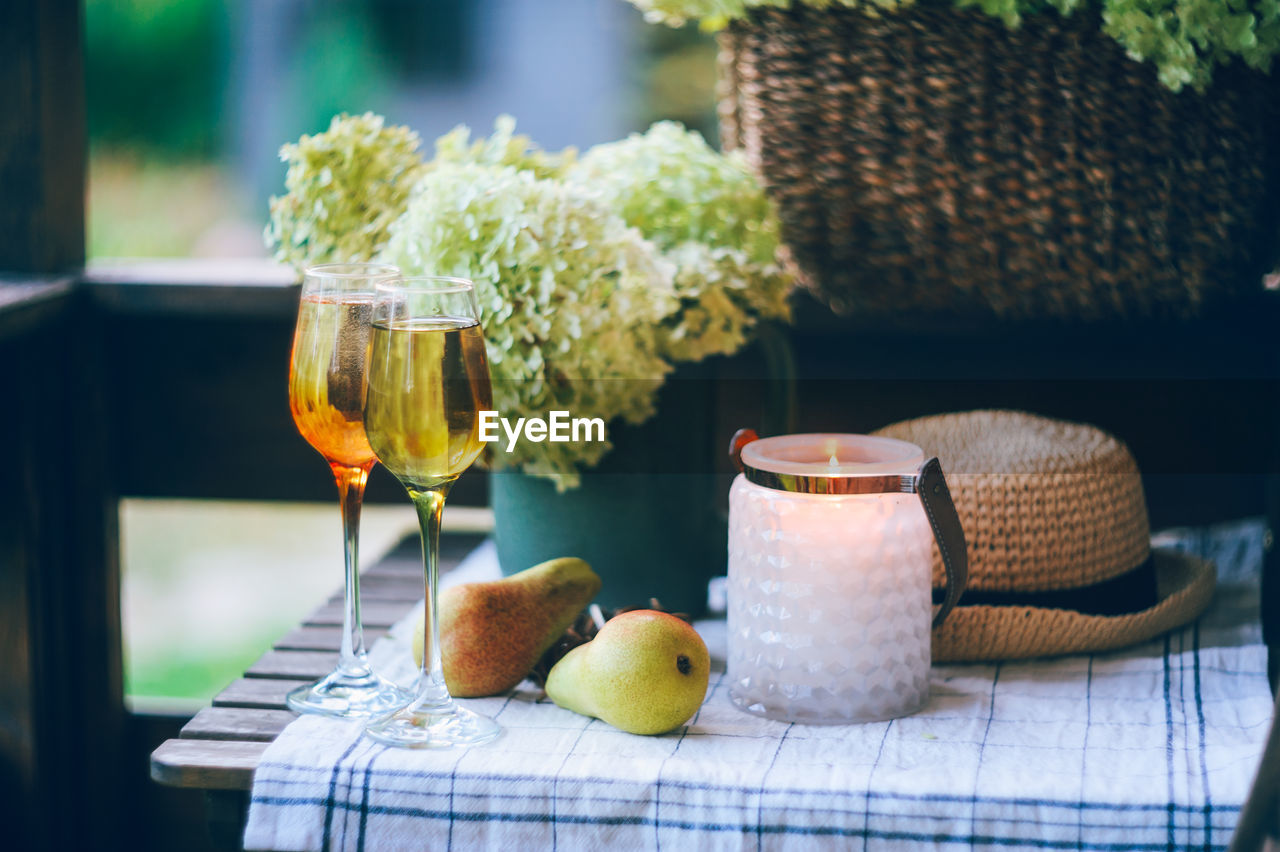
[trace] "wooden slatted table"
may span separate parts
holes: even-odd
[[[219,845],[239,847],[254,771],[266,748],[297,715],[285,707],[285,696],[291,689],[322,677],[335,667],[342,623],[342,591],[312,612],[233,682],[214,697],[211,706],[201,710],[181,730],[179,738],[164,741],[151,755],[151,777],[160,784],[209,791],[210,829]],[[423,579],[418,537],[410,537],[361,576],[362,617],[367,643],[371,645],[423,598]],[[463,557],[483,541],[483,533],[448,532],[441,535],[440,569],[442,574],[456,567]]]

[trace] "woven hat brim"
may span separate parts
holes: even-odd
[[[1005,660],[1105,651],[1141,642],[1184,624],[1198,616],[1210,602],[1216,583],[1216,570],[1210,562],[1176,551],[1152,550],[1152,560],[1155,568],[1159,601],[1150,608],[1137,612],[1110,616],[1088,615],[1071,610],[1024,606],[963,606],[963,599],[931,637],[933,662],[971,662]]]

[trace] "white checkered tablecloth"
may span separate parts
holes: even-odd
[[[732,707],[720,666],[701,710],[686,727],[660,738],[629,735],[552,705],[528,684],[507,696],[464,702],[504,725],[504,736],[485,746],[438,752],[389,749],[362,737],[361,725],[315,717],[299,718],[269,747],[255,776],[245,843],[247,849],[645,849],[900,849],[1022,846],[1045,849],[1225,849],[1252,781],[1272,716],[1257,611],[1262,527],[1249,522],[1165,540],[1215,559],[1220,569],[1219,591],[1212,608],[1197,624],[1126,652],[992,665],[934,666],[931,699],[923,712],[890,722],[843,726],[803,726],[758,719]],[[454,583],[497,572],[492,549],[486,545],[459,568]],[[407,649],[399,638],[376,648],[384,668],[411,675]],[[724,660],[724,623],[698,623],[716,661]]]

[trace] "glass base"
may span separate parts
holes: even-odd
[[[444,748],[485,743],[497,738],[502,732],[501,726],[490,718],[458,706],[451,701],[441,707],[407,707],[383,718],[374,720],[367,725],[366,732],[372,739],[387,745],[406,748]]]
[[[783,698],[781,692],[772,696],[772,701],[763,700],[756,694],[742,690],[736,685],[730,688],[730,701],[738,709],[755,716],[777,721],[810,725],[844,725],[887,721],[915,714],[924,708],[928,700],[927,683],[922,695],[910,696],[906,703],[899,697],[894,702],[863,700],[854,705],[846,701],[833,706],[802,698],[798,700]]]
[[[349,718],[367,718],[383,715],[407,704],[413,699],[413,693],[369,672],[355,675],[338,670],[315,683],[297,688],[288,693],[285,704],[294,712]]]

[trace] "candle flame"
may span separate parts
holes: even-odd
[[[837,467],[840,463],[837,457],[838,447],[837,441],[828,439],[823,448],[830,453],[828,464],[832,467]]]

